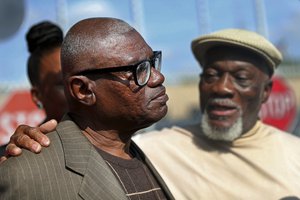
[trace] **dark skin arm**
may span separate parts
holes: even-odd
[[[18,126],[14,133],[11,137],[9,142],[6,148],[5,156],[0,157],[0,163],[6,160],[8,157],[13,156],[17,156],[21,155],[22,151],[21,147],[29,150],[35,153],[39,153],[43,147],[41,146],[46,147],[50,145],[50,141],[49,139],[45,134],[49,133],[55,129],[57,125],[57,121],[55,120],[49,120],[43,124],[38,127],[31,127],[26,125],[22,125]]]

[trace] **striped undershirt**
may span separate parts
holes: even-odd
[[[120,183],[125,192],[126,196],[131,200],[163,200],[167,199],[155,178],[150,171],[146,165],[140,160],[136,157],[130,160],[123,159],[112,155],[105,152],[97,148],[97,150],[102,157],[110,168],[117,179]]]

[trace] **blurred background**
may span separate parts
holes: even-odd
[[[32,102],[29,92],[30,85],[27,77],[26,68],[28,56],[25,35],[30,26],[43,20],[49,20],[61,26],[65,33],[76,22],[84,18],[101,16],[121,18],[133,26],[139,31],[154,50],[163,50],[163,56],[162,71],[166,78],[167,92],[170,98],[168,115],[160,122],[150,128],[160,128],[174,124],[183,124],[197,121],[200,117],[198,102],[198,81],[201,69],[193,57],[190,48],[191,40],[203,34],[225,28],[241,28],[255,31],[265,36],[277,46],[285,58],[274,78],[274,88],[270,100],[262,109],[261,118],[267,122],[299,136],[299,120],[300,91],[299,87],[300,81],[300,0],[294,0],[209,0],[172,0],[168,1],[156,0],[47,0],[40,1],[34,0],[0,0],[0,7],[0,145],[5,144],[17,125],[25,123],[31,125],[39,124],[44,118],[44,113],[36,108]]]

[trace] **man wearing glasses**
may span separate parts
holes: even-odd
[[[144,134],[140,137],[137,136],[134,140],[149,158],[166,183],[176,199],[264,199],[299,199],[300,195],[300,156],[300,139],[260,122],[258,114],[262,103],[266,102],[270,94],[272,86],[271,78],[282,59],[281,54],[276,47],[263,37],[251,31],[236,29],[225,29],[195,39],[192,43],[192,49],[195,56],[201,65],[202,71],[199,87],[200,95],[200,105],[203,116],[201,122],[190,126],[166,128],[162,130]],[[24,133],[46,146],[41,139],[46,137],[39,133],[41,128],[24,127],[17,130],[8,150],[14,148],[16,144],[34,151],[32,147],[35,142],[27,138]]]
[[[66,96],[69,107],[69,111],[58,125],[55,131],[48,134],[51,141],[51,146],[38,155],[25,151],[21,156],[9,159],[0,166],[0,199],[116,199],[174,199],[164,183],[143,153],[131,140],[132,135],[138,130],[149,126],[164,117],[167,112],[167,96],[163,85],[164,77],[160,72],[161,52],[152,50],[137,31],[121,20],[110,18],[91,18],[79,22],[70,29],[63,43],[61,53],[61,62]]]

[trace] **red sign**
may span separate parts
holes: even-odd
[[[266,123],[274,126],[282,130],[287,131],[292,131],[293,126],[297,118],[297,107],[296,98],[293,90],[287,84],[283,77],[277,76],[273,76],[273,88],[269,98],[267,102],[262,106],[260,114],[262,121]]]
[[[35,126],[39,124],[45,117],[44,111],[37,109],[37,108],[32,101],[30,92],[26,90],[22,91],[16,91],[12,92],[6,101],[0,108],[0,145],[6,144],[9,140],[10,137],[14,132],[17,126],[21,124],[26,124],[31,126]]]

